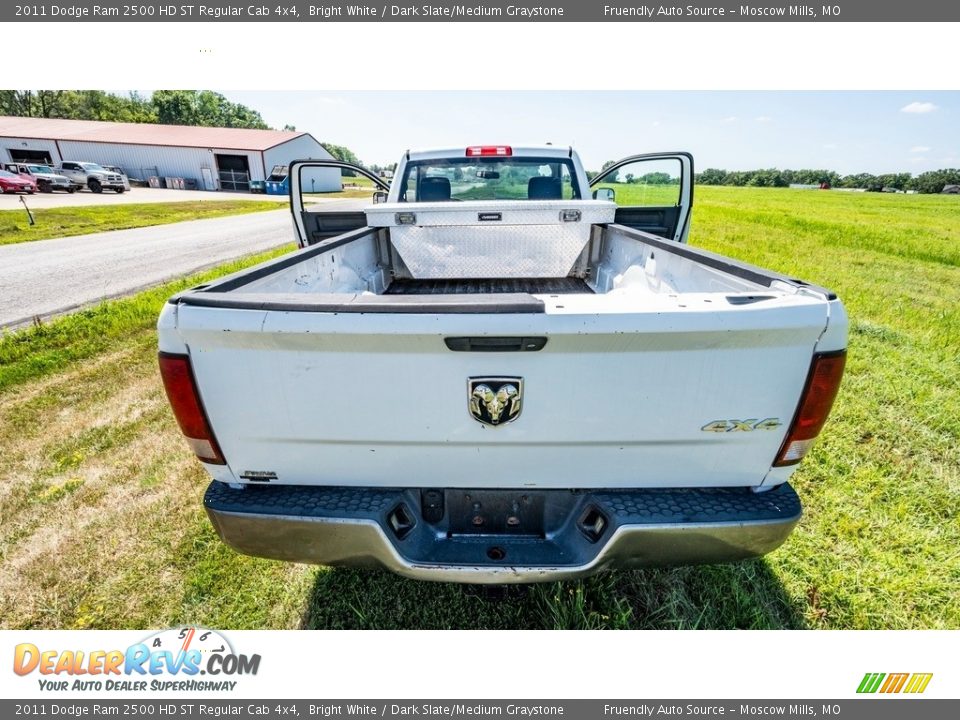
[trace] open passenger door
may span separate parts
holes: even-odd
[[[367,204],[385,201],[389,185],[387,181],[368,170],[357,165],[335,160],[300,160],[291,162],[289,171],[290,185],[290,204],[299,247],[304,247],[315,244],[325,239],[366,226],[366,215],[359,207]],[[328,202],[311,202],[324,199],[325,194],[349,191],[349,197],[334,198],[341,201],[331,206]]]
[[[612,200],[618,204],[614,222],[678,242],[686,242],[693,199],[693,159],[691,154],[684,152],[669,152],[630,156],[614,163],[605,169],[590,182],[594,199]]]

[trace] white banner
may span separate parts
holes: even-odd
[[[218,631],[186,627],[159,632],[129,631],[5,631],[0,634],[0,662],[3,666],[2,697],[8,699],[193,697],[229,698],[501,698],[505,697],[575,699],[675,697],[682,698],[855,698],[866,674],[907,675],[900,689],[909,688],[912,674],[930,674],[922,693],[925,698],[960,698],[955,631],[710,631],[564,632],[542,631]]]

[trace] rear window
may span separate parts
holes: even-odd
[[[569,159],[525,157],[495,158],[465,157],[436,160],[413,161],[407,164],[401,183],[400,202],[412,202],[486,200],[558,200],[581,199],[581,194],[574,175],[572,163]]]

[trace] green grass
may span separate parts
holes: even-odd
[[[960,274],[960,197],[698,187],[691,243],[830,287],[844,300],[852,321],[848,367],[841,394],[821,440],[793,477],[807,513],[785,546],[764,559],[731,565],[609,573],[579,582],[546,584],[499,602],[467,594],[456,586],[413,582],[383,572],[309,567],[238,556],[220,542],[203,513],[201,499],[208,480],[183,443],[156,378],[154,321],[166,295],[217,274],[213,273],[111,303],[0,339],[0,621],[4,627],[153,627],[189,623],[231,628],[960,628]]]
[[[353,177],[344,175],[341,178],[342,189],[340,191],[311,193],[303,192],[304,198],[344,199],[369,199],[372,203],[372,196],[375,189],[374,182],[370,179],[366,177],[358,175]]]
[[[271,201],[254,200],[198,201],[163,203],[146,203],[69,207],[32,210],[36,225],[31,226],[25,210],[0,210],[0,245],[10,244],[108,231],[166,224],[188,220],[220,217],[284,208],[284,204]]]
[[[601,188],[613,189],[615,194],[614,201],[620,205],[672,206],[678,202],[680,191],[679,185],[661,185],[631,184],[618,182],[614,183],[605,182],[597,185],[591,191]]]

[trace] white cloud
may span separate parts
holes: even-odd
[[[772,121],[772,117],[764,115],[762,115],[755,118],[756,122],[763,123],[771,122]]]
[[[826,149],[830,150],[834,150],[838,149],[838,145],[834,143],[828,143],[823,145],[823,148]]]
[[[650,124],[654,127],[657,127],[661,125],[660,121],[654,121]]]
[[[930,102],[918,102],[914,101],[901,108],[901,112],[917,114],[923,114],[932,112],[938,109],[938,106]]]
[[[728,116],[730,117],[723,118],[722,122],[728,123],[732,123],[737,121],[737,117],[735,116]]]
[[[927,146],[915,146],[910,149],[910,152],[915,153],[924,153],[928,152],[932,149]]]

